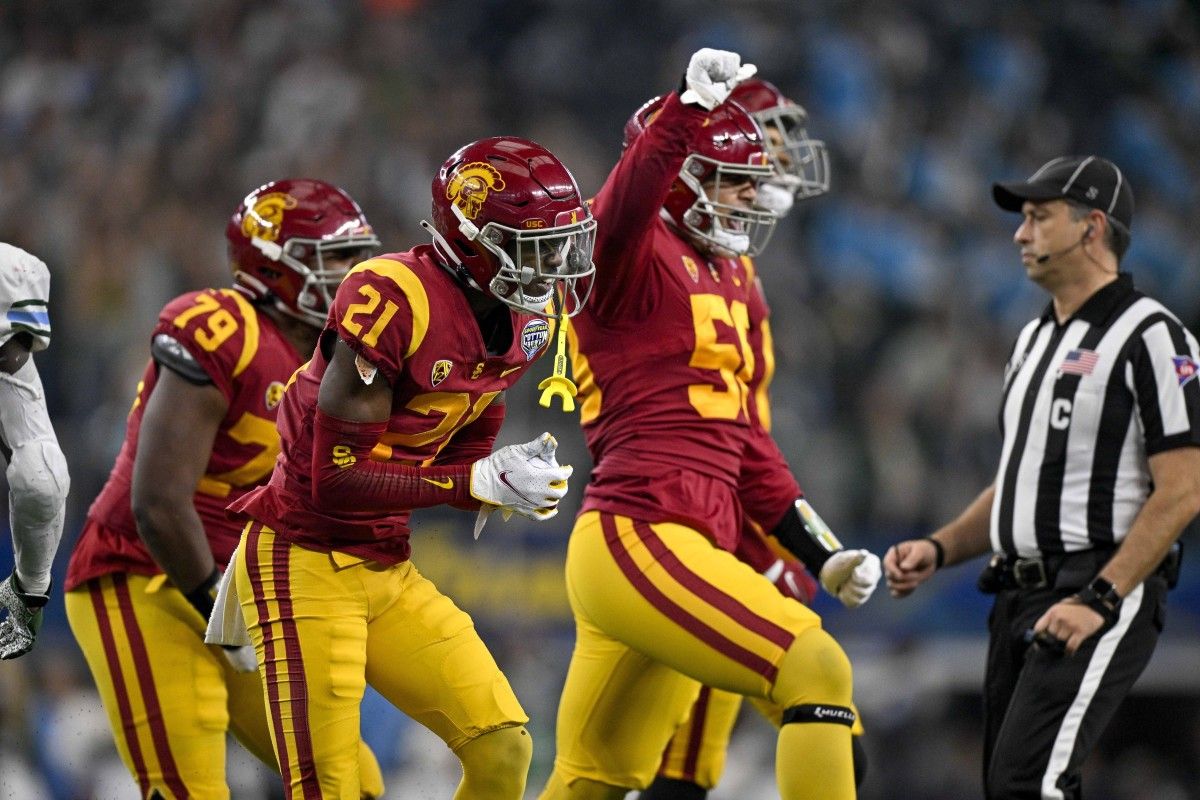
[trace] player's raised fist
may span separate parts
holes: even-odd
[[[559,501],[567,494],[568,480],[574,469],[569,465],[559,465],[556,459],[557,442],[548,432],[525,444],[506,446],[473,464],[471,482],[471,495],[480,501],[537,520],[549,519],[557,514]]]
[[[740,55],[733,52],[708,48],[703,48],[693,53],[685,75],[685,90],[680,96],[681,102],[699,105],[707,110],[711,110],[725,101],[736,86],[756,73],[757,69],[753,64],[742,64]]]
[[[876,555],[865,550],[841,550],[831,555],[822,568],[819,576],[822,586],[831,594],[835,596],[848,608],[856,608],[866,602],[874,592],[881,576],[880,560]]]

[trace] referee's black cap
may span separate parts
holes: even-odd
[[[1079,157],[1059,157],[1043,165],[1025,182],[993,183],[993,197],[998,206],[1009,211],[1020,212],[1024,201],[1038,202],[1057,199],[1069,199],[1103,212],[1117,224],[1113,226],[1128,242],[1134,209],[1132,189],[1120,169],[1109,160],[1095,156]]]

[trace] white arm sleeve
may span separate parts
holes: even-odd
[[[0,438],[11,453],[6,474],[9,485],[10,522],[13,536],[17,575],[23,588],[30,593],[43,594],[49,587],[51,566],[62,532],[69,481],[67,466],[50,421],[41,380],[31,357],[14,375],[0,372]]]

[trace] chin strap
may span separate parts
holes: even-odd
[[[576,406],[574,400],[579,390],[566,373],[567,356],[566,351],[566,341],[568,320],[565,303],[558,291],[554,297],[558,321],[557,320],[556,350],[552,374],[540,382],[538,387],[542,392],[539,402],[541,406],[548,408],[552,405],[553,397],[559,397],[562,402],[562,410],[567,413],[573,412]]]

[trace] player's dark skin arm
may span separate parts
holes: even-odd
[[[32,337],[27,333],[17,333],[0,346],[0,371],[10,375],[16,373],[29,359],[31,355]]]
[[[216,386],[191,384],[168,368],[160,367],[159,378],[147,402],[142,421],[132,480],[132,506],[139,534],[155,560],[178,589],[186,594],[203,584],[213,573],[215,562],[200,518],[194,506],[194,493],[210,459],[214,439],[228,408],[227,402]]]
[[[322,412],[337,418],[353,422],[382,422],[390,418],[393,394],[391,386],[381,373],[376,373],[369,384],[363,380],[355,363],[356,353],[338,338],[333,345],[333,354],[322,378],[318,396],[318,406]]]

